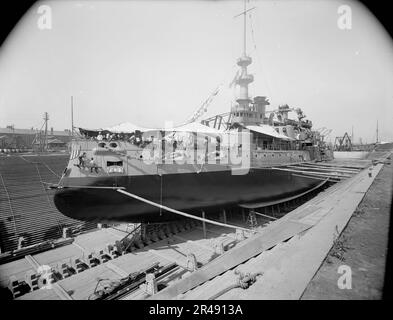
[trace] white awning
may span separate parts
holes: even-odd
[[[121,123],[112,127],[105,128],[104,130],[107,130],[111,132],[118,133],[129,133],[134,132],[137,130],[143,132],[152,131],[156,131],[161,129],[156,129],[140,127],[140,126],[133,124],[129,122],[124,122],[126,123]]]
[[[126,123],[122,123],[112,127],[105,128],[104,130],[107,130],[111,132],[119,133],[123,132],[124,133],[134,132],[136,130],[143,132],[159,131],[172,132],[193,132],[206,134],[213,135],[219,135],[223,133],[223,130],[218,130],[214,128],[203,125],[201,123],[195,122],[190,123],[183,125],[175,127],[165,128],[146,128],[127,122]]]
[[[162,129],[168,132],[193,132],[206,134],[213,135],[220,135],[224,133],[224,131],[223,130],[219,130],[202,124],[197,122],[192,122],[178,127],[168,128]]]
[[[246,126],[247,129],[251,131],[257,132],[263,134],[279,139],[291,141],[295,140],[294,139],[279,133],[274,129],[274,127],[267,125],[261,125],[257,126]]]

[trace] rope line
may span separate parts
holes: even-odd
[[[252,20],[252,16],[250,12],[249,14],[249,18],[251,31],[251,36],[253,43],[254,48],[257,62],[259,68],[261,72],[261,75],[264,80],[266,87],[269,96],[272,96],[272,90],[271,90],[266,77],[264,75],[264,69],[262,68],[262,64],[260,60],[256,44],[255,37],[254,29]]]
[[[47,191],[46,190],[44,183],[42,179],[42,177],[38,167],[38,163],[35,164],[36,167],[38,176],[40,180],[41,184],[43,188],[44,194],[45,192],[46,196],[49,206],[51,209],[56,211],[58,209],[55,209]],[[58,231],[59,229],[59,234],[62,234],[62,226],[59,219],[56,215],[54,215],[56,223],[57,223]]]
[[[14,213],[10,196],[6,186],[4,182],[4,180],[0,172],[0,177],[2,184],[4,190],[7,197],[8,202],[10,211],[11,211],[12,216],[14,225],[14,235],[17,237],[19,233],[17,229],[15,218],[15,214]]]
[[[258,276],[260,276],[264,274],[262,272],[252,273],[254,274],[248,273],[243,273],[235,271],[236,272],[234,273],[239,275],[235,283],[221,290],[217,293],[210,297],[208,300],[214,300],[233,289],[238,288],[240,288],[244,290],[249,288],[250,286],[256,282]]]
[[[52,170],[45,162],[39,161],[29,161],[22,156],[19,156],[21,159],[28,163],[33,164],[41,164],[43,165],[52,173],[58,178],[62,178]]]
[[[258,233],[258,231],[245,228],[233,225],[227,224],[222,223],[192,215],[187,213],[176,210],[160,204],[154,202],[138,196],[136,195],[120,189],[117,189],[117,193],[118,192],[133,198],[151,205],[168,211],[189,218],[216,225],[229,228],[237,229],[253,233]]]

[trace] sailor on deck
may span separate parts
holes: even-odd
[[[86,157],[86,152],[85,152],[80,156],[78,157],[79,161],[79,162],[78,166],[84,168],[85,166],[85,161],[87,160]]]
[[[94,158],[91,158],[89,165],[90,163],[90,171],[92,174],[93,170],[94,169],[97,174],[98,172],[98,167],[94,160]]]

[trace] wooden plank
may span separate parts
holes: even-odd
[[[25,258],[27,262],[31,265],[33,269],[37,272],[37,271],[40,266],[40,264],[30,255],[26,255]]]
[[[93,294],[96,287],[100,279],[108,279],[104,281],[115,281],[121,278],[117,273],[113,271],[101,264],[93,268],[86,270],[71,277],[66,278],[57,282],[68,292],[72,291],[71,297],[75,300],[85,300],[89,298],[89,296]]]
[[[149,252],[160,257],[170,261],[175,262],[178,266],[184,268],[182,269],[188,270],[187,266],[187,262],[184,258],[185,261],[181,261],[180,259],[175,258],[163,253],[158,251],[159,250],[150,249]]]
[[[214,251],[214,249],[213,248],[200,243],[197,241],[189,240],[183,237],[177,236],[179,235],[174,235],[173,237],[191,244],[192,245],[197,246],[204,249],[212,251]]]
[[[277,218],[267,215],[263,214],[253,210],[252,212],[260,216],[262,216],[273,220],[277,220]]]
[[[307,166],[298,166],[292,165],[287,167],[292,168],[306,170],[314,170],[332,172],[337,172],[353,175],[359,172],[359,170],[352,170],[337,168],[336,167],[324,168],[316,166],[311,167]]]
[[[83,252],[81,253],[88,253],[88,251],[83,247],[74,241],[72,244],[74,246],[75,246]]]
[[[109,261],[107,261],[104,265],[108,268],[116,273],[122,277],[127,277],[129,274],[120,268],[116,265],[112,263]]]
[[[207,229],[207,232],[210,233],[218,235],[218,236],[222,236],[224,234],[222,233],[221,233],[215,230]],[[230,239],[236,240],[236,236],[232,234],[225,234],[225,237],[232,238]],[[195,229],[202,230],[203,232],[202,228],[198,227]]]
[[[289,169],[280,168],[276,167],[272,167],[272,169],[282,171],[298,173],[309,174],[315,175],[323,177],[341,177],[348,178],[352,176],[347,174],[342,174],[334,173],[330,174],[313,171]]]
[[[105,229],[101,229],[108,233],[114,236],[119,240],[123,239],[128,233],[127,233],[123,231],[119,231],[115,229],[109,228],[103,228]]]
[[[132,252],[127,254],[110,261],[114,265],[129,274],[131,273],[138,272],[147,268],[156,263],[158,263],[162,266],[165,266],[171,263],[171,261],[156,256],[147,251],[141,251],[136,253]]]
[[[49,265],[60,262],[61,261],[69,261],[70,258],[76,258],[82,256],[83,252],[80,248],[76,247],[74,244],[70,244],[62,247],[57,248],[44,252],[34,255],[34,259],[41,265]]]
[[[323,177],[321,177],[316,176],[301,174],[296,174],[292,173],[291,175],[297,177],[307,178],[316,180],[320,180],[323,181],[327,179]],[[329,181],[334,182],[339,182],[343,179],[339,178],[335,178],[329,177]]]
[[[245,240],[229,251],[218,257],[206,266],[194,272],[186,278],[179,281],[170,287],[163,290],[150,298],[154,300],[159,299],[171,299],[215,277],[262,252],[291,237],[310,228],[311,226],[292,221],[288,221],[285,223],[272,225],[265,228],[263,233],[256,235]]]
[[[301,166],[313,168],[321,168],[329,170],[333,169],[334,170],[336,168],[341,170],[345,170],[349,172],[357,173],[363,169],[363,167],[355,168],[343,168],[339,166],[329,165],[324,166],[326,165],[314,164],[316,165],[310,164],[305,164]]]
[[[62,299],[55,291],[52,286],[52,288],[50,289],[44,289],[36,290],[21,296],[21,297],[16,298],[16,300],[62,300]]]
[[[96,251],[101,250],[106,247],[107,244],[110,243],[114,244],[117,240],[121,239],[119,235],[115,235],[106,231],[105,229],[101,229],[90,233],[82,234],[76,237],[74,243],[76,245],[78,245],[88,252]]]
[[[349,162],[352,164],[348,164],[337,162],[324,162],[323,165],[325,166],[332,167],[336,167],[354,169],[363,169],[368,166],[372,162],[369,160],[362,160],[364,161],[364,165],[356,165],[352,162]],[[359,161],[358,159],[357,161]]]
[[[55,293],[59,296],[61,300],[73,300],[71,296],[57,283],[52,283],[51,286]]]

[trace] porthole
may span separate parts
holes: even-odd
[[[99,143],[98,142],[98,146],[101,148],[105,148],[106,146],[107,145],[103,142]]]
[[[110,147],[115,148],[117,147],[117,143],[112,142],[111,144],[110,142]]]

